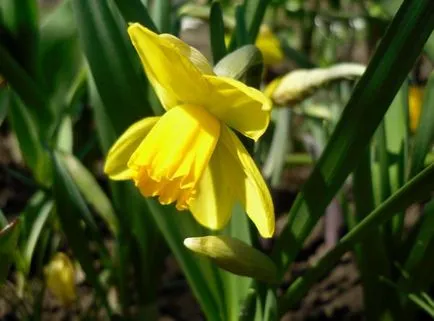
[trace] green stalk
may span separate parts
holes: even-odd
[[[383,316],[387,315],[388,311],[393,311],[393,307],[389,304],[398,298],[391,294],[391,289],[380,282],[379,277],[383,276],[390,279],[390,267],[388,258],[379,227],[374,227],[370,233],[370,237],[363,241],[358,247],[358,251],[355,252],[363,286],[363,291],[365,314],[367,320],[382,320]],[[368,148],[362,159],[354,172],[353,180],[354,193],[356,209],[356,219],[359,223],[370,213],[374,210],[375,206],[372,181],[370,148]],[[357,224],[353,227],[357,228]]]

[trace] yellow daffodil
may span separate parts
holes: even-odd
[[[284,55],[282,51],[279,39],[278,39],[267,25],[261,25],[261,27],[255,43],[255,46],[258,48],[262,55],[264,65],[269,66],[282,62],[284,58]],[[229,45],[231,37],[231,34],[225,34],[225,41],[226,45]]]
[[[420,118],[422,102],[423,100],[424,88],[421,86],[410,86],[409,89],[409,115],[410,129],[413,134],[416,130],[418,126]]]
[[[272,65],[277,64],[283,61],[284,57],[279,40],[267,25],[262,25],[255,44],[261,52],[263,56],[264,64],[267,65]]]
[[[199,52],[172,35],[166,34],[158,35],[137,23],[129,25],[128,32],[133,44],[139,55],[147,75],[166,111],[162,117],[152,117],[143,119],[132,125],[109,150],[104,171],[114,180],[132,179],[144,197],[158,196],[160,203],[165,204],[175,203],[178,210],[190,210],[198,222],[211,229],[221,229],[228,221],[235,203],[240,201],[263,237],[271,237],[274,231],[274,212],[271,198],[266,185],[256,165],[231,128],[256,141],[264,132],[269,124],[271,104],[269,100],[259,91],[231,78],[216,76],[204,56]]]
[[[61,301],[63,305],[68,305],[72,303],[76,300],[75,273],[74,267],[71,261],[68,256],[61,252],[58,252],[52,259],[48,265],[44,268],[44,272],[48,289]]]

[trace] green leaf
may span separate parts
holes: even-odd
[[[107,115],[112,119],[117,119],[112,124],[118,136],[130,125],[141,118],[152,114],[152,110],[143,103],[147,101],[147,82],[138,58],[130,42],[126,31],[127,27],[124,21],[120,21],[118,13],[112,11],[114,6],[108,5],[113,1],[95,1],[80,0],[72,2],[81,43],[89,64],[99,94],[106,108]],[[129,111],[125,112],[126,107]]]
[[[256,306],[257,300],[257,292],[255,289],[251,288],[246,292],[246,297],[242,304],[240,304],[240,312],[239,316],[238,321],[248,321],[255,320],[255,314],[261,311],[259,310],[261,309],[256,309],[257,305]]]
[[[83,77],[82,75],[85,67],[83,56],[78,38],[78,34],[72,10],[71,1],[64,1],[51,13],[45,18],[42,24],[41,29],[40,59],[43,72],[43,87],[50,99],[49,108],[53,118],[48,124],[41,124],[40,126],[43,131],[48,131],[45,127],[54,130],[61,126],[55,123],[59,123],[63,120],[62,113],[65,113],[70,106],[74,93],[79,87],[77,85]]]
[[[38,80],[37,73],[37,64],[38,54],[37,50],[38,46],[38,4],[36,0],[24,0],[20,1],[10,0],[3,0],[0,4],[0,22],[2,22],[12,38],[8,46],[11,50],[11,54],[16,58],[29,75],[31,75],[34,80]]]
[[[37,125],[26,107],[17,95],[11,93],[10,98],[9,120],[16,135],[26,164],[30,167],[36,180],[43,186],[49,186],[51,183],[51,176],[49,155],[44,149],[39,136]]]
[[[425,256],[430,255],[429,249],[430,243],[434,241],[434,201],[432,200],[427,204],[425,205],[421,219],[416,237],[412,241],[411,248],[409,252],[408,256],[403,267],[405,274],[409,276],[409,280],[406,280],[403,275],[398,282],[398,287],[402,289],[410,283],[413,276],[419,266],[425,257]]]
[[[244,0],[245,17],[246,27],[248,31],[249,41],[251,44],[255,43],[258,34],[268,5],[271,0]]]
[[[0,87],[0,127],[6,118],[8,112],[9,106],[9,90],[8,90],[5,88],[1,88],[1,84]]]
[[[188,16],[201,19],[206,20],[210,19],[210,7],[199,4],[190,3],[186,3],[178,9],[178,14],[180,17],[184,16]],[[233,16],[223,12],[223,16],[222,16],[224,24],[227,28],[231,29],[235,29],[235,20]]]
[[[236,36],[236,48],[238,48],[248,44],[250,44],[247,26],[246,26],[244,6],[240,5],[238,5],[235,9],[235,15],[236,19],[235,32],[233,36],[232,37]],[[231,43],[230,46],[230,52],[234,49]],[[232,44],[232,39],[231,42]]]
[[[44,110],[48,103],[43,91],[38,87],[36,82],[32,79],[28,73],[0,41],[0,73],[7,81],[12,88],[28,106],[31,106],[32,110],[38,110],[36,111]]]
[[[29,226],[29,222],[25,221],[27,229],[31,228],[27,239],[25,241],[25,247],[23,252],[24,266],[25,271],[22,271],[26,274],[29,272],[31,263],[33,258],[35,249],[49,216],[52,212],[53,206],[53,201],[49,200],[42,204],[38,211],[37,215],[31,223],[31,226]]]
[[[155,305],[156,295],[156,288],[161,270],[161,265],[165,255],[164,247],[162,247],[160,234],[152,218],[145,200],[134,185],[128,182],[112,182],[111,187],[112,195],[111,197],[115,211],[118,215],[119,229],[118,237],[116,239],[117,259],[118,263],[116,269],[120,290],[120,299],[124,309],[129,309],[129,302],[137,300],[130,294],[128,281],[131,276],[131,264],[135,272],[134,277],[138,286],[140,298],[139,315],[144,319],[150,318],[146,308],[151,305]],[[89,90],[99,138],[104,154],[107,152],[116,139],[116,135],[112,125],[112,121],[106,113],[106,107],[102,102],[95,85],[92,76],[89,80]],[[124,112],[131,111],[125,107]],[[154,259],[149,260],[150,256]]]
[[[225,306],[227,312],[228,320],[238,320],[241,313],[242,306],[240,303],[247,300],[249,287],[252,285],[252,278],[242,277],[219,269],[218,272],[220,276],[224,294]],[[251,246],[252,242],[250,230],[249,220],[243,207],[238,204],[233,209],[231,219],[223,234],[225,234],[238,239]]]
[[[6,219],[5,215],[4,215],[2,210],[0,208],[0,230],[4,228],[8,223],[8,221]]]
[[[155,32],[159,32],[157,28],[150,16],[147,8],[142,1],[138,0],[131,0],[127,1],[123,0],[115,0],[117,6],[123,17],[125,21],[129,23],[138,22],[144,26],[150,29]]]
[[[9,268],[15,257],[15,252],[20,232],[20,219],[16,219],[4,227],[0,231],[0,256],[2,259],[0,263],[0,284],[3,284],[8,276]]]
[[[111,232],[115,235],[118,233],[118,220],[115,214],[110,201],[101,188],[92,174],[80,161],[70,154],[63,154],[62,157],[72,178],[86,201],[90,204],[101,217],[107,225]]]
[[[432,108],[434,101],[434,72],[430,76],[427,84],[424,93],[420,122],[415,135],[411,158],[411,164],[409,176],[412,177],[423,169],[426,156],[429,151],[434,138],[434,108]]]
[[[267,289],[264,310],[264,320],[273,321],[277,321],[279,320],[278,316],[278,312],[277,301],[276,295],[273,289]]]
[[[54,194],[56,205],[57,215],[70,246],[78,260],[88,280],[92,285],[99,299],[102,303],[109,315],[111,310],[106,297],[106,290],[101,283],[99,279],[98,272],[94,269],[93,258],[94,254],[90,252],[89,243],[89,231],[93,238],[101,239],[99,232],[88,211],[85,204],[59,156],[53,153]],[[99,251],[99,255],[108,257],[106,250],[101,241],[97,242]],[[84,220],[86,225],[82,225],[80,218]],[[85,229],[89,229],[86,234]]]
[[[432,299],[424,292],[423,292],[419,294],[411,293],[408,294],[408,298],[419,307],[423,310],[429,315],[433,318],[434,318],[434,303]]]
[[[371,236],[371,231],[390,219],[397,213],[404,210],[410,205],[427,197],[434,188],[434,165],[431,165],[407,183],[383,203],[368,215],[339,241],[337,245],[318,261],[315,266],[299,277],[293,282],[279,302],[280,312],[282,313],[297,304],[310,287],[335,266],[339,260],[341,256],[359,242]]]
[[[262,72],[262,56],[259,50],[255,46],[251,45],[246,45],[234,51],[227,55],[216,64],[214,68],[214,72],[218,75],[233,78],[242,81],[253,71],[260,69]]]
[[[170,33],[171,31],[171,21],[172,5],[172,1],[170,0],[158,0],[160,1],[155,1],[153,4],[152,16],[157,28],[163,33]]]
[[[276,116],[276,124],[270,148],[268,155],[262,170],[263,174],[266,179],[271,179],[270,183],[272,187],[276,188],[280,185],[283,171],[285,166],[288,153],[291,149],[291,140],[287,138],[290,137],[291,121],[291,110],[284,108],[279,108],[272,111]]]
[[[380,0],[379,3],[387,14],[392,17],[393,17],[404,0]],[[432,61],[434,61],[434,34],[432,34],[428,39],[425,45],[424,49],[427,54],[431,60]]]
[[[408,82],[405,81],[392,103],[384,118],[384,125],[386,141],[384,150],[387,152],[388,158],[388,163],[386,170],[388,171],[389,179],[388,183],[390,187],[390,191],[393,193],[403,185],[406,179],[408,166],[409,133],[408,96]],[[404,212],[399,215],[396,215],[392,221],[392,230],[399,240],[404,224]]]
[[[14,254],[16,247],[20,230],[20,223],[19,219],[16,219],[1,229],[0,230],[0,257],[2,258],[0,262],[0,285],[4,283],[7,277],[9,269],[11,263],[14,259]]]
[[[60,124],[57,135],[56,139],[56,143],[55,145],[57,150],[67,153],[72,153],[73,149],[73,127],[72,120],[70,116],[65,116],[67,117],[64,117]]]
[[[218,63],[226,54],[225,35],[223,16],[222,10],[219,1],[214,1],[211,6],[210,17],[210,32],[209,30],[211,47],[212,52],[214,65]]]
[[[434,2],[426,0],[416,2],[408,0],[402,6],[386,32],[364,74],[358,83],[334,131],[326,148],[290,211],[288,222],[277,243],[274,252],[274,257],[282,269],[293,261],[302,245],[331,200],[348,175],[355,167],[398,90],[417,58],[426,40],[434,27]]]
[[[363,288],[364,305],[366,308],[366,317],[370,320],[375,320],[380,318],[389,307],[387,303],[391,300],[390,288],[381,283],[378,277],[383,276],[390,279],[391,263],[381,233],[381,227],[374,227],[370,232],[370,237],[363,240],[359,246],[354,249],[357,260],[357,264],[360,271]],[[354,172],[353,181],[353,188],[356,208],[355,215],[355,224],[359,223],[370,213],[375,209],[373,185],[371,166],[371,155],[369,146],[366,151]],[[386,299],[378,300],[378,295]],[[351,228],[358,227],[356,225]]]

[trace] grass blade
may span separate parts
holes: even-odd
[[[95,210],[101,217],[107,225],[111,232],[116,235],[118,231],[118,221],[111,203],[103,191],[94,177],[80,161],[70,154],[63,154],[62,157],[70,174],[84,198]]]
[[[7,277],[10,265],[14,258],[14,253],[18,239],[20,231],[20,222],[18,218],[10,223],[0,230],[0,256],[2,259],[0,263],[0,285],[4,283]]]
[[[152,114],[150,109],[144,108],[143,102],[147,101],[146,89],[147,83],[143,70],[126,33],[126,25],[117,19],[118,15],[110,10],[114,7],[109,5],[110,1],[97,1],[80,0],[72,2],[78,28],[80,40],[94,78],[97,89],[106,107],[106,111],[110,118],[117,120],[112,123],[117,135],[121,134],[127,127],[140,118]],[[123,106],[129,106],[129,112],[119,112]]]
[[[38,130],[38,125],[30,113],[28,108],[24,104],[20,98],[16,94],[10,93],[9,118],[10,123],[11,123],[18,140],[26,164],[30,167],[37,182],[44,186],[50,185],[51,179],[51,174],[48,154],[44,149],[41,143]]]
[[[19,63],[0,41],[0,72],[10,85],[27,105],[32,107],[37,110],[43,110],[47,104],[46,98],[44,94],[27,72]]]
[[[138,22],[144,26],[155,32],[159,32],[154,22],[150,16],[147,7],[139,0],[131,0],[127,1],[123,0],[115,0],[117,6],[122,15],[126,22],[130,23],[131,22]]]
[[[249,41],[248,43],[254,44],[256,40],[258,34],[268,5],[270,1],[268,0],[245,0],[244,4],[245,14],[245,18],[246,26],[248,33]]]
[[[381,234],[380,228],[376,227],[371,230],[369,238],[365,239],[355,251],[357,259],[357,264],[360,271],[363,288],[363,293],[366,317],[368,320],[379,320],[379,317],[385,312],[384,310],[388,308],[385,301],[390,298],[389,289],[379,282],[379,275],[390,277],[390,265],[387,254]],[[374,210],[375,206],[371,167],[371,154],[368,147],[367,151],[354,171],[353,182],[354,193],[356,209],[356,219],[358,223]]]
[[[0,13],[3,17],[4,26],[9,32],[12,39],[9,45],[12,53],[31,77],[37,81],[38,67],[37,61],[38,57],[38,15],[39,17],[37,0],[24,0],[20,1],[10,0],[3,0],[0,6]]]
[[[225,35],[223,16],[222,10],[219,2],[216,1],[212,3],[210,13],[210,41],[214,65],[218,63],[226,54]]]
[[[153,5],[152,15],[154,19],[156,27],[163,33],[170,33],[171,31],[171,25],[172,1],[170,0],[160,0],[154,2]]]

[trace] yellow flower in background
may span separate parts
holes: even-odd
[[[267,25],[262,25],[255,44],[261,52],[263,56],[264,64],[267,65],[272,65],[277,64],[283,61],[284,57],[281,47],[279,39],[278,39]]]
[[[75,273],[73,264],[67,256],[64,253],[58,252],[52,259],[48,265],[44,268],[44,272],[47,286],[54,296],[61,301],[63,305],[68,305],[72,303],[76,300]]]
[[[420,86],[410,86],[409,89],[409,115],[410,129],[413,134],[416,130],[419,124],[422,104],[424,91],[424,87]]]
[[[158,196],[160,203],[165,204],[175,203],[178,210],[190,210],[198,222],[211,229],[220,229],[229,221],[234,204],[239,201],[243,206],[263,237],[271,237],[274,232],[274,209],[268,189],[256,165],[231,128],[256,141],[264,132],[269,124],[271,104],[269,100],[259,91],[231,78],[216,76],[203,55],[174,36],[167,34],[158,35],[136,23],[127,28],[129,35],[140,57],[146,73],[166,111],[162,117],[152,117],[141,120],[131,126],[109,150],[104,171],[114,180],[132,179],[144,197]]]
[[[261,53],[263,58],[264,65],[268,66],[272,65],[277,64],[283,61],[284,57],[279,40],[267,25],[261,25],[261,27],[255,43],[255,45]],[[230,44],[231,34],[225,34],[225,42],[227,46]]]

